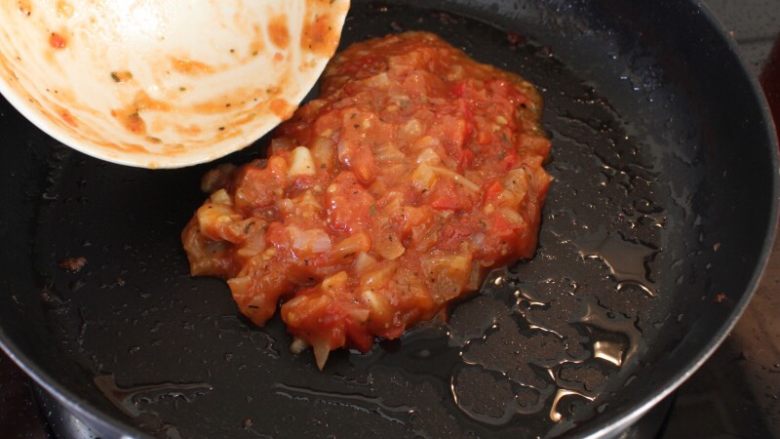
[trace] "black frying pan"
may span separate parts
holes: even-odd
[[[367,355],[336,352],[323,373],[316,370],[309,352],[295,357],[286,350],[290,341],[278,319],[258,330],[239,317],[225,285],[216,279],[191,279],[179,241],[180,230],[204,197],[197,189],[200,176],[214,164],[173,171],[148,171],[103,163],[63,147],[33,127],[3,101],[0,107],[1,167],[0,343],[38,383],[102,437],[340,437],[529,437],[551,435],[611,435],[626,427],[688,377],[718,345],[745,307],[766,262],[776,223],[777,147],[765,104],[728,41],[705,8],[692,1],[448,1],[386,3],[355,1],[344,32],[343,44],[406,29],[432,30],[479,59],[519,73],[541,87],[546,103],[544,122],[553,139],[553,158],[547,169],[556,177],[547,202],[537,256],[489,277],[481,294],[456,306],[449,326],[429,325],[414,330],[399,341],[383,343]],[[264,141],[224,161],[242,162],[263,153]],[[86,257],[86,267],[73,274],[59,264],[73,257]]]

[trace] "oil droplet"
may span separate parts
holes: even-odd
[[[456,407],[468,417],[483,424],[498,427],[509,423],[514,420],[516,415],[530,415],[542,412],[547,402],[557,388],[551,383],[541,387],[519,384],[510,380],[506,374],[501,372],[488,370],[481,366],[463,365],[451,376],[449,386],[451,395]]]
[[[162,383],[127,387],[121,387],[116,384],[114,374],[97,376],[92,380],[104,396],[119,409],[131,416],[138,417],[145,411],[139,406],[143,403],[149,404],[158,402],[164,398],[180,398],[190,403],[194,398],[212,390],[212,385],[205,383],[178,383],[166,382]]]
[[[291,399],[316,399],[337,402],[341,405],[363,412],[369,409],[378,414],[386,420],[404,425],[409,421],[403,418],[413,415],[415,411],[412,407],[404,405],[398,406],[392,406],[385,404],[381,398],[362,395],[355,393],[348,393],[330,392],[295,386],[288,385],[281,383],[276,383],[272,386],[276,390],[276,394],[287,397]]]
[[[516,290],[513,294],[515,298],[516,305],[514,306],[519,307],[523,303],[527,303],[529,307],[543,307],[547,305],[546,303],[531,296],[531,294],[526,291],[520,290]]]
[[[610,318],[608,311],[596,304],[588,303],[585,313],[580,322],[608,332],[616,333],[625,336],[628,341],[628,346],[623,346],[616,342],[601,341],[597,349],[596,343],[594,343],[594,356],[601,355],[603,357],[598,357],[615,364],[619,356],[619,367],[632,362],[639,353],[645,348],[642,338],[641,333],[632,319],[616,316]]]
[[[497,300],[485,295],[478,295],[459,304],[454,308],[448,323],[448,336],[450,346],[459,348],[470,340],[484,338],[490,330],[494,327],[501,316],[508,315],[510,311],[504,304]]]
[[[528,327],[532,330],[536,330],[554,335],[555,336],[562,340],[566,339],[565,338],[561,333],[553,329],[530,323],[529,323]]]
[[[607,266],[612,274],[618,282],[618,290],[627,284],[636,285],[650,296],[655,297],[657,293],[655,285],[649,278],[646,263],[659,251],[643,244],[637,244],[609,234],[606,230],[602,228],[592,235],[574,240],[580,250],[580,256],[584,258],[601,259]]]
[[[600,341],[594,341],[593,347],[594,357],[602,359],[620,368],[623,363],[624,346],[619,343],[604,340]]]
[[[465,415],[474,420],[481,423],[494,426],[501,426],[510,422],[518,410],[510,382],[500,374],[493,374],[478,366],[465,366],[453,375],[450,382],[450,390],[454,403]]]
[[[571,390],[562,388],[559,388],[556,393],[554,398],[550,409],[549,416],[550,420],[557,423],[561,421],[563,417],[558,408],[560,403],[563,398],[572,395],[581,397],[591,401],[595,400],[595,396],[587,395],[586,394]]]

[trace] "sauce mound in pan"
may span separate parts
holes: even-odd
[[[477,290],[487,269],[534,255],[540,219],[540,212],[551,178],[542,167],[551,147],[540,126],[541,98],[532,85],[516,75],[477,63],[433,34],[412,32],[357,43],[335,57],[325,73],[320,97],[300,108],[291,120],[279,127],[268,157],[239,167],[223,166],[204,176],[203,187],[211,194],[181,234],[193,274],[225,277],[241,312],[259,326],[273,316],[281,300],[281,315],[299,350],[311,344],[320,368],[331,350],[350,346],[366,352],[377,337],[395,339],[413,324],[443,315],[451,301]]]

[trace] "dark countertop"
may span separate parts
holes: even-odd
[[[674,407],[664,437],[673,438],[749,438],[780,437],[780,326],[777,322],[777,317],[780,313],[780,295],[776,294],[780,289],[780,240],[775,243],[772,257],[762,282],[751,303],[733,331],[713,356],[677,393]]]
[[[44,431],[43,420],[33,399],[29,381],[22,371],[17,368],[10,359],[0,352],[0,437],[12,439],[47,439],[51,437]]]
[[[709,361],[677,393],[673,410],[663,438],[731,438],[780,437],[780,324],[774,324],[780,312],[780,280],[780,242],[775,244],[774,251],[764,278],[752,302],[732,333]],[[758,75],[780,31],[780,0],[705,0],[706,4],[713,10],[736,41],[753,74]],[[44,439],[50,437],[44,428],[27,379],[4,354],[0,354],[0,438]]]
[[[738,44],[743,58],[748,64],[754,76],[759,74],[771,50],[773,42],[780,31],[780,1],[776,0],[706,0],[702,2],[711,9]]]

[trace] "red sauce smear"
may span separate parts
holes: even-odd
[[[61,108],[59,112],[60,115],[63,120],[68,124],[74,127],[77,127],[78,125],[77,119],[75,118],[71,112],[66,109],[62,108]]]
[[[327,14],[312,17],[304,23],[301,38],[301,47],[305,50],[311,51],[317,54],[326,55],[332,54],[338,44],[339,38],[338,28],[334,24],[334,18]]]
[[[297,110],[292,119],[280,126],[267,160],[257,160],[239,168],[223,166],[205,175],[202,187],[212,194],[181,233],[192,274],[225,277],[241,312],[260,326],[275,313],[281,300],[281,316],[298,345],[312,345],[319,367],[323,367],[329,351],[347,346],[368,351],[376,338],[395,339],[413,324],[442,315],[451,302],[478,289],[487,269],[531,256],[535,252],[541,209],[551,178],[542,167],[551,146],[539,124],[542,101],[534,86],[516,75],[477,63],[433,34],[413,32],[357,43],[335,57],[325,73],[321,96]]]
[[[171,58],[171,64],[174,70],[183,74],[194,75],[200,75],[213,73],[215,72],[215,68],[205,63],[198,61],[187,59]]]
[[[52,32],[49,38],[49,44],[52,48],[59,49],[63,49],[67,47],[68,43],[66,37],[58,33]]]
[[[268,25],[268,34],[273,44],[279,48],[285,49],[288,46],[290,39],[286,15],[279,15],[271,19]]]

